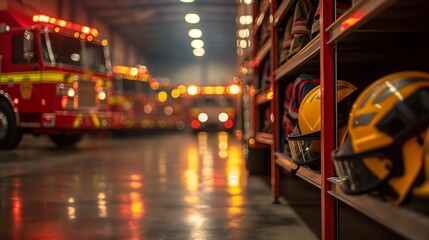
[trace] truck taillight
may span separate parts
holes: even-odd
[[[199,121],[195,119],[196,120],[192,120],[191,123],[191,127],[195,129],[198,129],[201,125]]]
[[[225,127],[229,129],[233,127],[234,124],[232,120],[227,120],[224,124]]]

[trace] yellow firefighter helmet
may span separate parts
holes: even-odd
[[[341,182],[341,186],[346,193],[353,194],[359,194],[374,191],[381,193],[397,205],[401,203],[408,194],[414,182],[422,167],[423,142],[422,138],[429,123],[429,74],[415,71],[407,71],[388,75],[375,82],[365,89],[356,101],[350,113],[348,127],[348,136],[344,144],[333,152],[334,165]]]
[[[288,141],[293,161],[299,166],[304,165],[309,166],[311,169],[316,170],[320,169],[320,144],[321,122],[321,109],[320,86],[317,86],[308,93],[304,98],[299,108],[298,119],[298,123],[292,132],[288,137]],[[352,105],[357,96],[357,88],[352,84],[345,81],[339,80],[337,84],[337,89],[338,115],[339,138],[342,139],[344,138],[348,115]]]

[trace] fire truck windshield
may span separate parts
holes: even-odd
[[[108,69],[106,64],[106,60],[104,52],[104,47],[93,42],[85,42],[85,47],[87,55],[88,63],[88,67],[92,70],[96,72],[105,73],[107,73]]]
[[[101,73],[107,73],[108,69],[104,52],[104,47],[95,43],[82,40],[78,38],[70,37],[56,33],[44,33],[41,37],[42,52],[43,60],[45,63],[57,65],[68,65],[77,68],[87,68],[93,71]]]
[[[200,95],[194,99],[194,106],[197,107],[203,107],[201,108],[208,107],[230,107],[231,105],[231,103],[229,99],[223,95],[214,95],[206,96]]]
[[[148,82],[132,80],[124,79],[122,79],[123,91],[126,93],[131,93],[129,94],[136,93],[141,93],[148,94],[152,91],[150,87]]]

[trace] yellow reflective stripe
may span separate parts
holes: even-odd
[[[59,83],[64,82],[66,74],[67,76],[70,73],[66,73],[58,71],[28,71],[28,72],[6,73],[1,74],[0,81],[2,83],[7,83],[11,81],[15,83],[20,83],[25,78],[30,79],[31,82],[44,82]]]
[[[73,123],[73,127],[76,128],[78,128],[79,127],[82,120],[82,114],[78,114]]]
[[[41,72],[41,77],[44,79],[39,79],[44,81],[42,82],[63,82],[65,79],[66,73],[62,72],[50,71],[43,71],[45,72]]]
[[[94,114],[91,115],[91,116],[94,124],[96,128],[100,128],[101,125],[98,117]]]

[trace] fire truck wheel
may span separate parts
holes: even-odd
[[[10,105],[4,100],[0,100],[0,149],[12,149],[16,147],[20,142],[22,138],[23,133],[21,129],[17,126],[16,121],[15,115]]]
[[[83,135],[81,134],[75,134],[71,135],[49,135],[49,137],[53,143],[54,142],[58,147],[68,147],[73,146],[79,142],[83,137]]]

